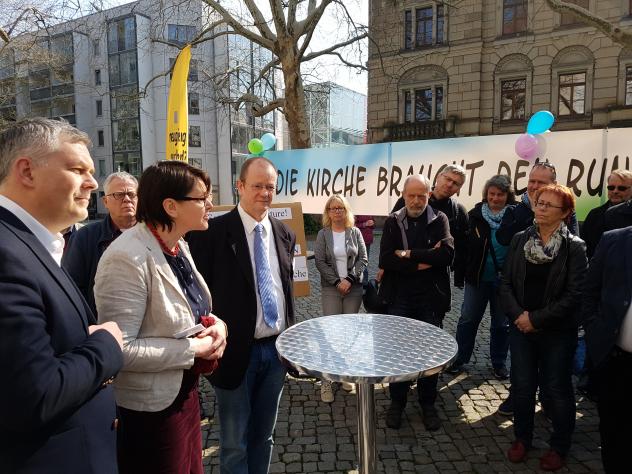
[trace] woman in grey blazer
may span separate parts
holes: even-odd
[[[121,474],[145,472],[179,474],[203,474],[198,386],[199,374],[211,372],[225,349],[227,332],[224,323],[211,315],[211,296],[203,278],[196,269],[183,236],[186,232],[207,229],[212,197],[210,180],[206,172],[179,161],[163,161],[148,167],[141,176],[138,191],[137,224],[114,241],[103,254],[97,269],[94,291],[100,321],[117,321],[123,334],[124,367],[113,382],[119,411],[118,452],[119,470]],[[205,326],[202,330],[187,337],[186,331],[197,325]]]
[[[316,266],[321,276],[321,290],[323,315],[354,313],[358,312],[362,299],[362,274],[368,262],[365,244],[360,230],[354,226],[354,217],[348,202],[343,196],[335,194],[327,200],[323,214],[322,221],[323,228],[319,231],[314,249],[314,253]],[[330,403],[334,400],[331,382],[323,381],[321,387],[321,399],[325,402]],[[352,384],[343,384],[344,388],[350,390]]]

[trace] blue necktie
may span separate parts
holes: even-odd
[[[255,226],[254,245],[254,251],[258,290],[263,311],[264,320],[269,327],[275,327],[278,316],[278,313],[272,277],[265,246],[262,237],[263,226],[260,223]]]

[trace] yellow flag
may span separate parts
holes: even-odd
[[[188,99],[187,84],[191,54],[191,45],[188,45],[182,49],[178,56],[173,70],[168,100],[166,139],[166,159],[188,162]]]

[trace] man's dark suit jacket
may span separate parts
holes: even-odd
[[[632,283],[632,226],[627,228],[615,230],[604,233],[591,260],[583,291],[582,320],[586,331],[585,338],[587,345],[587,353],[595,367],[604,361],[614,346],[624,318],[631,303]]]
[[[88,326],[95,323],[94,317],[71,279],[57,264],[35,235],[9,211],[0,206],[0,373],[3,380],[0,391],[0,473],[26,473],[103,474],[116,473],[116,434],[114,422],[117,415],[112,387],[102,385],[123,366],[122,352],[113,336],[104,329],[88,336]]]
[[[255,280],[245,231],[238,210],[235,208],[228,213],[210,220],[208,230],[201,232],[193,232],[188,235],[189,246],[197,269],[203,276],[212,294],[213,313],[223,320],[228,326],[228,339],[227,346],[218,368],[210,377],[212,384],[224,389],[234,389],[240,385],[249,363],[250,353],[255,331],[257,310]],[[288,327],[294,323],[294,306],[292,296],[293,262],[295,242],[295,235],[287,226],[277,219],[270,217],[277,252],[286,308],[286,323]]]
[[[632,199],[612,207],[606,212],[605,219],[605,230],[611,230],[623,228],[630,226],[632,226]]]

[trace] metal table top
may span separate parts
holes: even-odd
[[[450,364],[457,356],[457,343],[453,337],[441,329],[427,323],[392,315],[358,313],[318,317],[292,326],[282,333],[276,341],[276,347],[281,358],[300,373],[333,381],[374,384],[412,380],[437,373]]]

